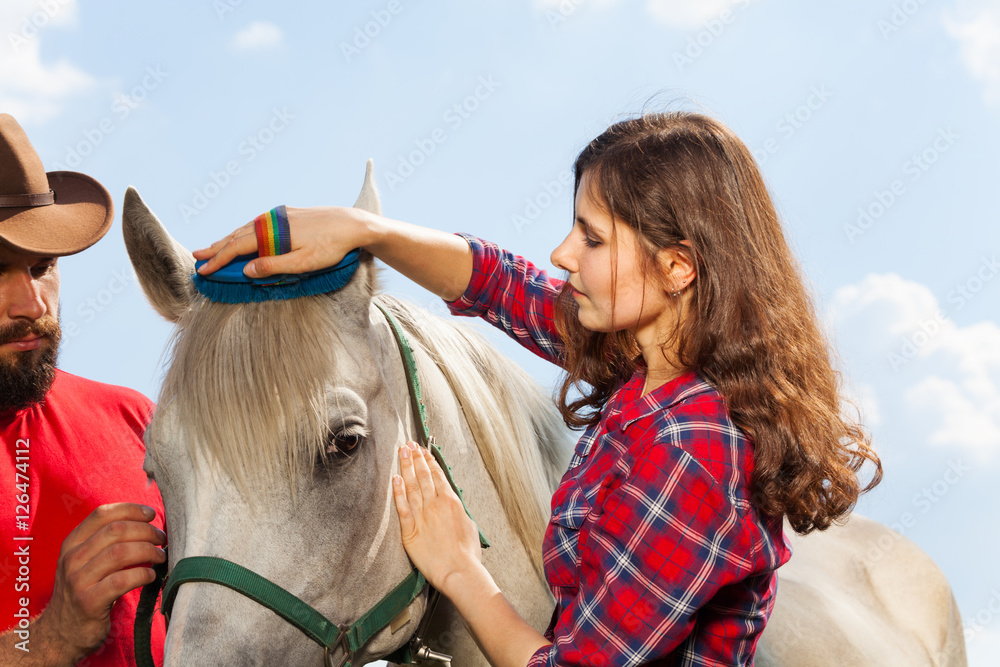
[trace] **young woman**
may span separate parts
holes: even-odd
[[[821,530],[850,511],[860,493],[879,483],[881,465],[860,425],[844,417],[828,346],[760,173],[747,147],[727,127],[703,115],[681,112],[646,115],[612,125],[577,156],[573,229],[550,258],[567,276],[565,282],[551,278],[528,262],[479,239],[436,232],[349,208],[289,209],[292,253],[253,261],[246,271],[255,276],[311,270],[337,263],[351,248],[362,247],[447,301],[454,314],[480,315],[565,371],[558,404],[568,426],[586,429],[552,502],[552,516],[544,540],[544,568],[557,604],[544,637],[517,616],[480,562],[477,532],[434,461],[412,445],[400,451],[401,474],[393,484],[404,544],[416,567],[457,606],[493,665],[749,665],[774,602],[777,570],[791,555],[781,530],[784,516],[798,533]],[[244,227],[195,256],[211,260],[201,271],[209,272],[258,247],[252,227]],[[862,490],[858,472],[866,461],[873,465],[872,479]]]

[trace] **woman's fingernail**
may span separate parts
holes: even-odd
[[[410,450],[415,451],[419,448],[418,447],[417,443],[413,441],[410,441],[406,443]]]
[[[402,483],[402,478],[398,475],[394,475],[393,480],[393,484],[396,486],[400,486]]]
[[[400,457],[404,459],[406,459],[410,458],[411,453],[409,449],[410,448],[404,447],[400,449]]]
[[[246,276],[253,277],[257,277],[257,269],[255,263],[250,263],[246,265],[244,272]]]

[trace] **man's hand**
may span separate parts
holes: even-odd
[[[162,563],[166,558],[165,552],[156,545],[166,544],[166,534],[149,523],[155,516],[155,511],[148,506],[131,503],[115,503],[98,507],[66,538],[61,548],[51,600],[35,625],[40,640],[44,637],[44,646],[48,664],[71,664],[100,647],[110,630],[110,610],[117,599],[129,591],[153,581],[155,577],[152,568],[139,566],[148,563]]]

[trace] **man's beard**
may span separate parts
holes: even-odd
[[[19,411],[42,401],[50,388],[54,380],[61,331],[57,318],[47,316],[33,322],[18,320],[0,330],[0,345],[19,340],[31,334],[44,336],[43,346],[37,350],[9,353],[0,355],[0,414]]]

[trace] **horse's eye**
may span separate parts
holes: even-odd
[[[359,434],[345,434],[335,436],[335,445],[340,451],[346,453],[354,450],[363,440],[363,436]]]
[[[326,455],[349,454],[354,452],[358,447],[364,443],[366,437],[365,433],[353,429],[331,432],[326,450]]]

